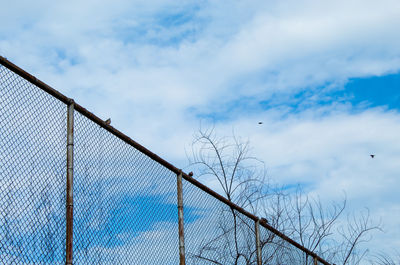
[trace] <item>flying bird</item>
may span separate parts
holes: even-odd
[[[112,124],[111,123],[111,119],[110,118],[108,119],[104,122],[108,125]]]
[[[372,159],[373,158],[376,156],[372,154],[370,155]]]
[[[264,123],[260,121],[260,122],[257,123],[260,124],[260,125]]]

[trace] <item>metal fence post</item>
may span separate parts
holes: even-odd
[[[182,171],[180,171],[180,172],[177,176],[177,190],[178,210],[178,214],[179,244],[179,260],[180,260],[179,264],[181,265],[185,265],[185,256],[184,235],[184,224],[183,211],[183,207],[182,178]]]
[[[259,227],[259,219],[257,219],[257,221],[255,223],[255,230],[256,244],[257,264],[258,265],[262,265],[262,255],[260,242]]]
[[[314,261],[314,265],[318,265],[318,261],[317,257],[313,257]]]
[[[66,260],[65,265],[73,265],[73,151],[74,125],[74,102],[75,101],[71,100],[68,105],[67,110],[67,169],[66,192]]]

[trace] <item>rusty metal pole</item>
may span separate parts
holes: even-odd
[[[74,125],[74,101],[70,100],[67,110],[67,169],[66,192],[66,260],[65,265],[73,265],[73,151]]]
[[[257,264],[258,265],[262,265],[262,256],[260,240],[259,227],[259,219],[257,219],[257,221],[255,223],[255,230],[256,244]]]
[[[185,265],[185,256],[184,235],[184,224],[183,211],[183,207],[182,178],[182,171],[180,171],[180,172],[177,176],[177,190],[178,210],[178,219],[179,239],[179,260],[180,260],[179,264],[181,265]]]

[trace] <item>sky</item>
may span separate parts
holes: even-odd
[[[346,194],[350,210],[358,211],[368,207],[374,220],[382,221],[384,232],[376,234],[369,244],[385,251],[400,249],[400,198],[398,194],[400,166],[400,36],[400,2],[396,0],[350,0],[324,1],[308,0],[232,1],[129,1],[125,0],[105,1],[69,1],[64,3],[42,0],[34,1],[0,1],[3,11],[0,20],[0,54],[82,105],[102,118],[111,118],[111,124],[165,159],[188,171],[185,149],[189,148],[194,134],[201,125],[214,125],[219,135],[228,135],[234,130],[236,134],[250,141],[255,155],[266,163],[269,176],[282,185],[302,185],[308,192],[324,201],[338,200]]]

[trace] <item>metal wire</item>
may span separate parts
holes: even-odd
[[[186,264],[244,264],[248,265],[257,264],[257,249],[255,224],[259,219],[183,173],[183,210],[184,229],[178,230],[178,211],[177,196],[181,191],[177,186],[177,176],[181,171],[101,120],[78,104],[74,113],[74,140],[68,143],[74,161],[70,165],[73,172],[73,197],[66,206],[67,180],[67,107],[72,101],[0,56],[0,264],[65,264],[65,258],[72,254],[74,264],[179,264],[179,246],[182,265],[186,256]],[[315,254],[266,224],[260,224],[259,229],[259,242],[262,264],[313,264]],[[66,228],[66,209],[73,209],[73,246],[70,252],[66,245],[66,233],[72,237]],[[319,257],[321,264],[330,264]]]
[[[284,240],[277,236],[273,233],[261,226],[260,236],[262,257],[263,264],[282,264],[305,265],[313,265],[313,257],[309,256],[305,253]]]
[[[177,264],[178,254],[176,184],[176,175],[167,169],[100,127],[79,113],[75,114],[75,136],[74,209],[75,213],[74,220],[74,251],[76,264]]]
[[[46,93],[4,67],[0,65],[0,211],[0,264],[62,264],[64,260],[65,228],[65,176],[66,166],[65,162],[66,146],[66,110],[65,105]]]
[[[188,264],[252,264],[256,264],[256,251],[254,221],[228,206],[219,200],[188,182],[184,180],[183,189],[185,209],[185,245]]]

